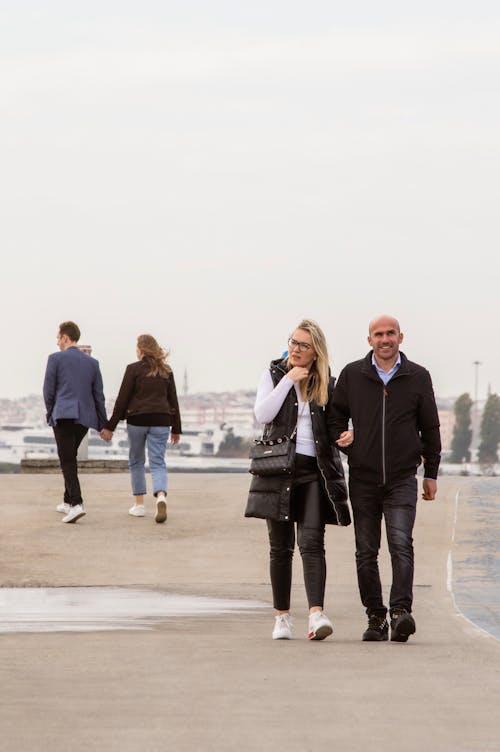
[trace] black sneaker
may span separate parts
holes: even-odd
[[[414,619],[410,612],[401,608],[391,609],[391,641],[402,642],[406,642],[409,636],[415,633],[416,627]]]
[[[370,615],[368,619],[368,626],[363,634],[362,641],[387,641],[389,628],[385,616]]]

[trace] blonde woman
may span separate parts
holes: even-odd
[[[323,332],[315,322],[306,319],[301,321],[288,340],[288,353],[286,357],[274,360],[262,375],[256,396],[255,415],[258,421],[265,424],[264,435],[270,440],[295,434],[296,448],[294,471],[291,476],[252,477],[245,516],[267,519],[270,547],[270,573],[274,605],[277,612],[272,637],[276,639],[291,639],[290,597],[292,577],[292,560],[295,544],[295,526],[299,549],[302,559],[305,585],[309,608],[308,639],[321,640],[332,634],[333,626],[323,609],[326,579],[326,567],[324,543],[325,524],[349,525],[351,520],[347,500],[347,492],[342,466],[334,438],[328,434],[327,423],[335,380],[330,377],[327,346]]]
[[[174,444],[179,442],[181,431],[181,422],[173,372],[166,361],[168,353],[160,347],[155,338],[147,333],[138,337],[136,349],[138,361],[127,366],[114,408],[113,414],[101,432],[102,438],[109,441],[119,421],[126,418],[129,444],[129,466],[131,477],[132,492],[136,501],[129,511],[132,516],[141,517],[145,515],[144,497],[146,493],[145,452],[147,446],[153,493],[156,498],[156,523],[164,523],[167,517],[167,507],[166,502],[168,477],[165,457],[168,438]]]

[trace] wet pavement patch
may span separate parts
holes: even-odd
[[[257,611],[270,606],[262,602],[257,601],[216,598],[201,596],[169,594],[142,589],[107,587],[59,587],[55,588],[0,588],[0,633],[76,631],[139,630],[149,629],[171,617],[191,617]]]

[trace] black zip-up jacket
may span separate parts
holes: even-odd
[[[348,364],[341,372],[334,390],[331,410],[329,414],[329,427],[337,439],[348,427],[348,421],[352,419],[355,441],[344,450],[348,457],[350,477],[357,480],[384,485],[400,478],[414,475],[422,460],[424,464],[424,477],[436,480],[439,466],[441,446],[438,414],[430,374],[425,368],[408,360],[401,351],[401,366],[385,387],[372,362],[372,350],[364,359]]]

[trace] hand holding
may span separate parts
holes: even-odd
[[[108,429],[104,428],[103,428],[100,433],[101,438],[106,442],[110,442],[113,436],[113,432]]]
[[[353,443],[354,437],[354,430],[347,430],[342,433],[339,438],[336,442],[339,447],[345,447],[349,446]]]

